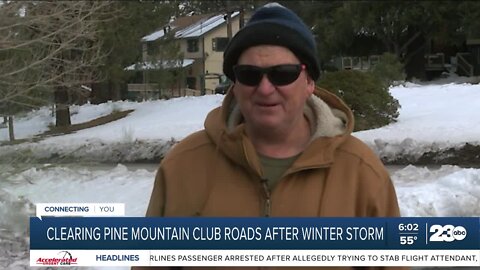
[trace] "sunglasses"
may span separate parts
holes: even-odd
[[[241,83],[248,86],[256,86],[260,83],[265,73],[268,79],[273,85],[278,86],[282,86],[287,85],[294,82],[299,76],[302,70],[306,68],[304,64],[282,64],[284,65],[279,65],[263,68],[257,66],[249,65],[235,65],[233,69],[236,80]]]

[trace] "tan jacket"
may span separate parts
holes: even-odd
[[[209,113],[205,122],[205,129],[190,135],[173,148],[160,164],[146,216],[260,217],[264,216],[281,217],[388,217],[400,216],[395,191],[388,173],[376,155],[363,143],[351,135],[353,128],[353,115],[346,105],[337,97],[323,89],[317,88],[305,107],[305,114],[309,120],[313,136],[307,148],[286,172],[271,193],[262,179],[262,170],[254,146],[245,134],[242,118],[231,91],[226,97],[221,108],[215,109]]]

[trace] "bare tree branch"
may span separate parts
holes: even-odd
[[[83,85],[98,81],[101,77],[98,71],[108,53],[102,50],[101,36],[99,24],[112,19],[120,13],[113,9],[110,1],[11,1],[7,2],[3,1],[0,7],[0,104],[6,104],[27,106],[35,104],[52,102],[54,93],[58,90],[71,92]]]

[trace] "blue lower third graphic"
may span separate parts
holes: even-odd
[[[439,249],[474,250],[479,249],[480,244],[479,218],[169,218],[91,217],[81,218],[71,217],[67,218],[57,217],[40,219],[32,217],[30,221],[31,237],[31,249],[74,250],[173,250],[189,249],[194,250],[225,250],[299,250],[304,249],[323,250],[341,249],[348,250],[429,249]]]

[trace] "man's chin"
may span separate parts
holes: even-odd
[[[276,129],[280,127],[280,123],[282,123],[277,119],[271,119],[265,118],[267,119],[257,119],[252,126],[255,129],[260,130],[271,131]]]

